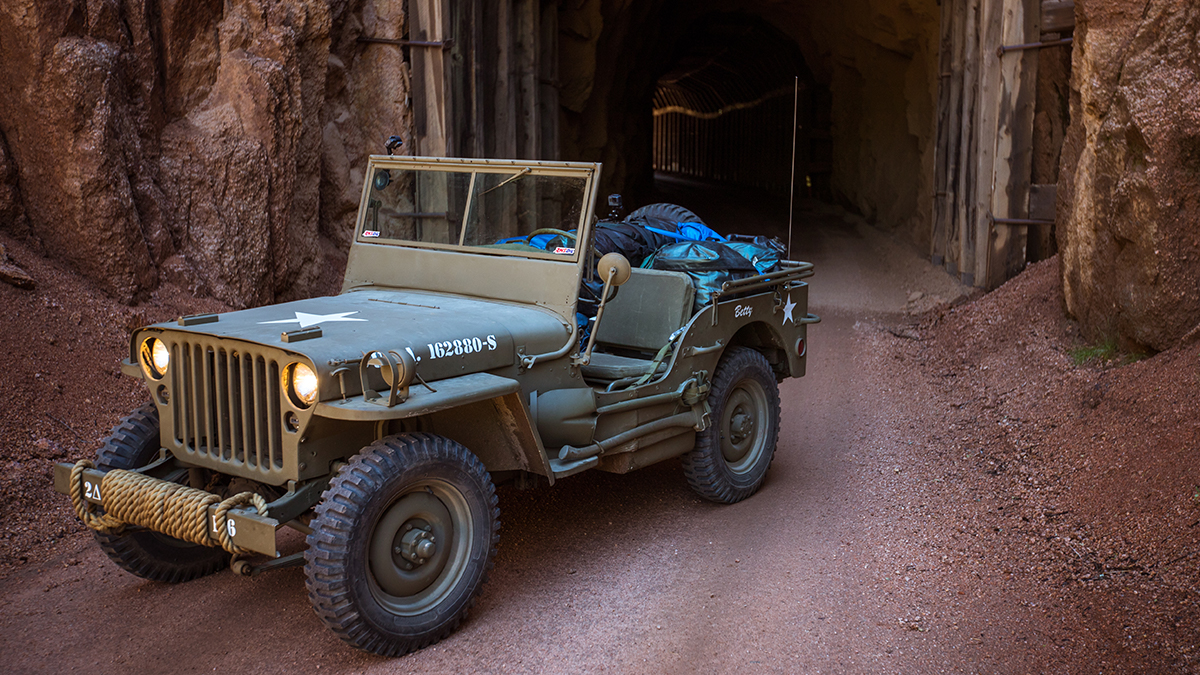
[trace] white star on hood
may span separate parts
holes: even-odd
[[[367,321],[367,319],[357,318],[348,318],[349,315],[358,313],[357,311],[345,312],[323,315],[319,315],[296,311],[294,319],[289,319],[259,322],[259,324],[275,324],[298,323],[302,329],[325,322],[356,322]]]
[[[791,299],[789,294],[786,303],[783,308],[784,312],[784,318],[783,322],[784,326],[789,320],[794,324],[796,323],[793,315],[793,311],[796,305]]]

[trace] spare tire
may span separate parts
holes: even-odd
[[[678,205],[667,203],[657,203],[644,206],[630,213],[627,219],[631,219],[637,217],[656,218],[674,222],[691,222],[705,224],[698,216],[689,210]]]

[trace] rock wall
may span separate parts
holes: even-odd
[[[1078,0],[1071,91],[1071,126],[1067,133],[1059,179],[1057,227],[1066,309],[1078,320],[1087,338],[1095,342],[1114,340],[1125,350],[1167,350],[1200,324],[1200,40],[1200,6],[1192,0],[1150,0],[1136,5],[1118,0]]]
[[[129,303],[143,297],[166,277],[236,305],[252,305],[309,294],[325,271],[322,248],[346,247],[366,154],[381,151],[383,138],[398,133],[408,138],[407,73],[398,48],[357,43],[359,34],[400,38],[406,27],[398,2],[372,0],[8,0],[0,10],[0,78],[11,95],[0,98],[0,128],[17,178],[5,181],[4,161],[0,161],[0,226],[33,239],[48,255],[66,260],[113,296]]]
[[[12,160],[4,137],[0,133],[0,227],[23,236],[28,234],[28,223],[24,213],[23,201],[18,188],[18,180],[16,168]]]

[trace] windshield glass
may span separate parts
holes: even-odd
[[[576,233],[582,221],[588,187],[588,173],[515,166],[408,168],[372,167],[364,214],[359,223],[358,239],[364,242],[451,248],[463,247],[496,254],[575,259]]]

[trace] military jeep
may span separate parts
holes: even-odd
[[[808,264],[783,260],[769,273],[743,275],[698,298],[693,280],[683,272],[633,268],[619,252],[596,259],[591,247],[600,164],[374,156],[369,164],[341,294],[227,313],[188,316],[133,331],[122,372],[143,381],[151,400],[119,423],[94,460],[56,466],[55,479],[114,563],[137,576],[167,582],[188,581],[230,565],[244,576],[304,564],[311,605],[332,631],[355,647],[385,655],[399,655],[447,636],[465,616],[493,563],[499,536],[496,482],[555,483],[591,468],[620,474],[679,456],[691,488],[710,501],[733,503],[757,491],[772,460],[780,427],[779,381],[805,373],[807,313]],[[282,556],[276,534],[284,525],[304,534],[305,549]],[[679,207],[653,205],[659,215],[695,217]],[[534,246],[533,239],[550,233],[559,245]]]

